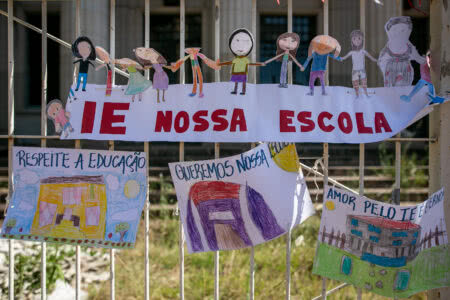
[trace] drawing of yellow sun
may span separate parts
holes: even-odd
[[[328,201],[325,203],[325,207],[330,211],[333,211],[335,209],[335,205],[333,201]]]
[[[125,183],[124,190],[124,194],[127,198],[131,199],[137,197],[140,191],[140,187],[138,182],[135,180],[129,180]]]

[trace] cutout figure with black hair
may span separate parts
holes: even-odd
[[[359,92],[360,82],[366,96],[368,97],[367,86],[367,79],[365,67],[365,57],[367,56],[371,61],[377,62],[377,60],[368,53],[364,48],[364,33],[360,30],[355,30],[350,33],[351,45],[352,50],[342,57],[342,61],[346,59],[351,56],[352,60],[352,83],[356,94],[356,98],[360,97],[359,96]]]
[[[265,65],[275,60],[282,62],[280,76],[280,81],[279,88],[287,88],[287,67],[289,61],[294,61],[297,66],[304,72],[304,67],[296,60],[296,56],[298,48],[300,44],[300,36],[296,33],[288,32],[280,35],[277,39],[277,49],[276,56],[266,61],[265,60]]]
[[[79,67],[77,81],[77,85],[75,91],[78,91],[82,78],[83,80],[82,91],[86,91],[87,78],[89,65],[90,64],[95,67],[91,61],[95,61],[96,57],[95,47],[89,38],[85,36],[79,36],[72,45],[72,52],[75,57],[73,64],[79,63]]]
[[[241,28],[236,30],[230,35],[229,40],[229,46],[230,50],[233,54],[235,56],[233,60],[220,63],[219,61],[217,66],[231,65],[231,76],[230,81],[235,83],[234,89],[230,94],[237,94],[238,86],[239,83],[242,83],[242,88],[241,95],[245,95],[246,91],[246,86],[248,71],[248,66],[263,66],[263,63],[251,63],[248,58],[248,56],[251,52],[253,48],[254,44],[254,40],[252,34],[246,28]]]

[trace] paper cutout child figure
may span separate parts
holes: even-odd
[[[131,59],[127,58],[123,58],[114,60],[114,64],[119,65],[123,71],[127,71],[130,75],[129,78],[127,88],[124,95],[132,95],[132,101],[133,103],[137,94],[140,102],[142,100],[142,93],[149,88],[152,84],[152,82],[146,79],[138,70],[144,70],[144,68],[137,62]]]
[[[109,53],[103,48],[98,46],[96,47],[95,48],[96,54],[99,59],[103,61],[103,63],[98,66],[97,66],[95,70],[97,71],[102,68],[106,67],[107,69],[107,73],[106,90],[105,95],[107,96],[111,96],[112,88],[112,72],[110,56]]]
[[[299,68],[304,72],[304,67],[295,59],[298,48],[300,44],[300,36],[295,33],[291,33],[287,32],[289,33],[284,33],[277,38],[277,49],[276,56],[264,62],[267,64],[275,60],[282,61],[280,76],[280,81],[279,88],[287,88],[287,71],[288,61],[294,61]]]
[[[96,53],[95,48],[93,44],[89,38],[85,36],[79,36],[72,45],[72,54],[76,57],[74,63],[72,64],[79,63],[79,67],[77,81],[77,85],[75,91],[78,91],[82,78],[83,81],[82,91],[86,91],[87,78],[89,65],[90,64],[95,67],[91,61],[95,61],[96,57]]]
[[[314,37],[310,44],[308,51],[308,57],[302,66],[306,69],[311,60],[313,60],[311,70],[309,83],[310,91],[307,95],[314,96],[314,83],[317,78],[319,78],[321,83],[322,91],[322,95],[327,95],[325,90],[324,75],[326,70],[327,60],[328,56],[341,62],[339,55],[341,47],[338,41],[332,37],[327,35],[321,35]],[[334,51],[334,55],[330,53]]]
[[[135,49],[135,54],[140,64],[144,66],[144,69],[149,69],[153,67],[155,71],[153,78],[153,89],[157,89],[157,103],[160,103],[159,93],[162,89],[162,101],[165,102],[165,92],[168,88],[169,79],[163,68],[172,69],[171,67],[167,66],[167,62],[165,58],[159,53],[155,49],[149,48],[139,47]]]
[[[430,67],[431,65],[431,53],[429,49],[426,54],[426,63],[420,65],[420,69],[421,79],[418,81],[409,95],[403,95],[399,98],[402,98],[400,99],[406,102],[410,102],[412,97],[424,87],[425,85],[428,86],[428,92],[432,97],[435,94],[434,87],[431,81]]]
[[[69,133],[74,131],[69,121],[70,117],[70,113],[64,109],[62,102],[58,99],[54,99],[47,104],[47,110],[46,108],[48,118],[53,121],[55,127],[55,131],[65,135],[65,137],[68,137]]]
[[[410,17],[405,16],[391,18],[385,25],[385,30],[388,37],[388,41],[385,47],[381,51],[378,60],[378,64],[383,74],[385,87],[402,86],[406,86],[411,85],[414,77],[414,71],[410,61],[414,60],[420,64],[425,64],[425,58],[419,55],[414,45],[412,45],[409,39],[412,29],[412,23]]]
[[[193,88],[191,94],[188,95],[192,97],[196,95],[197,91],[197,83],[199,86],[199,98],[204,97],[203,90],[203,77],[201,69],[198,60],[199,57],[205,62],[207,66],[213,69],[218,70],[221,68],[213,61],[206,57],[204,54],[200,53],[201,48],[186,48],[184,53],[189,54],[183,58],[179,59],[176,63],[171,63],[171,68],[173,72],[177,71],[186,60],[190,58],[192,68],[193,80]]]
[[[352,80],[353,88],[355,89],[356,97],[357,99],[359,96],[359,90],[360,82],[366,96],[368,97],[367,86],[367,78],[365,68],[365,58],[366,56],[373,61],[376,62],[378,61],[370,55],[364,48],[364,33],[360,30],[355,30],[350,33],[351,44],[352,50],[346,55],[342,57],[342,61],[346,60],[350,55],[352,59]]]
[[[252,35],[246,28],[241,28],[236,30],[230,35],[229,40],[229,46],[230,50],[233,54],[235,56],[233,60],[220,63],[219,61],[217,64],[219,66],[231,65],[231,76],[230,81],[235,83],[234,89],[230,94],[237,94],[238,85],[241,81],[242,87],[241,95],[245,95],[246,91],[246,86],[248,71],[248,66],[261,66],[265,64],[261,63],[251,63],[248,58],[248,56],[251,52],[253,48],[254,44],[254,40]]]

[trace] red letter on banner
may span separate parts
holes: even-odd
[[[385,132],[392,132],[392,130],[389,125],[383,113],[381,112],[376,112],[375,115],[375,129],[376,133],[380,133],[383,131],[380,129],[384,128]]]
[[[334,115],[328,112],[321,112],[318,117],[318,122],[319,128],[325,132],[332,132],[335,127],[332,125],[325,125],[324,120],[324,118],[326,118],[330,121],[333,116]]]
[[[310,119],[312,114],[310,111],[302,111],[298,114],[297,118],[300,123],[307,124],[305,125],[301,125],[300,127],[300,131],[303,132],[309,132],[315,129],[315,123]]]
[[[363,113],[357,113],[355,114],[356,118],[357,125],[358,131],[359,133],[368,134],[373,134],[373,129],[370,127],[366,127],[364,123],[364,117]]]
[[[347,134],[351,133],[353,128],[352,121],[350,116],[347,112],[343,112],[339,115],[338,119],[338,123],[339,127],[343,133]],[[346,124],[345,126],[344,120],[346,120]]]
[[[235,132],[237,127],[238,125],[239,127],[241,132],[243,131],[247,131],[247,129],[245,117],[243,109],[234,109],[233,112],[232,118],[230,123],[230,132]]]
[[[125,119],[125,115],[114,115],[114,111],[119,110],[129,110],[130,103],[115,103],[105,102],[103,108],[102,118],[101,122],[100,133],[103,134],[125,134],[126,130],[126,127],[122,126],[113,127],[112,124],[115,123],[123,123]]]
[[[81,130],[81,133],[92,133],[94,124],[96,108],[96,102],[89,101],[85,101],[84,109],[83,114]]]
[[[293,116],[294,118],[294,111],[286,110],[280,110],[280,132],[295,132],[295,127],[291,125],[293,121],[292,120]]]
[[[162,111],[158,111],[157,113],[155,125],[155,132],[161,132],[162,128],[165,132],[169,132],[171,131],[172,121],[172,111],[168,111],[165,113]]]
[[[226,116],[227,112],[227,110],[223,109],[218,109],[212,113],[211,119],[214,123],[218,123],[213,126],[213,130],[216,131],[223,131],[227,129],[228,125],[228,120],[221,116]]]
[[[176,116],[174,122],[174,128],[177,133],[184,133],[189,127],[189,116],[187,112],[185,111],[180,111]],[[183,119],[183,124],[181,127],[181,119]]]
[[[209,124],[207,120],[202,117],[208,117],[208,111],[206,110],[199,110],[201,111],[197,111],[193,116],[193,122],[196,123],[197,123],[194,127],[194,131],[199,132],[201,132],[207,130],[209,126]]]

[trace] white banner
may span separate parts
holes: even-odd
[[[108,140],[145,141],[225,142],[245,142],[266,141],[301,142],[356,143],[377,142],[393,136],[405,128],[427,106],[429,101],[424,88],[409,102],[401,101],[400,96],[409,94],[412,87],[386,87],[369,89],[369,97],[361,95],[357,99],[353,89],[342,87],[326,87],[327,95],[321,95],[320,87],[316,87],[315,96],[309,96],[309,87],[290,84],[288,88],[280,88],[274,84],[248,84],[245,96],[229,94],[233,87],[233,83],[222,82],[204,84],[204,97],[190,97],[191,85],[171,85],[165,93],[165,101],[157,102],[157,92],[153,89],[148,89],[142,93],[141,101],[138,96],[132,102],[132,96],[124,94],[126,86],[113,87],[111,95],[107,96],[105,85],[88,85],[85,91],[78,91],[69,97],[65,110],[70,113],[69,126],[60,125],[64,129],[61,139],[85,139]]]
[[[299,166],[299,161],[294,144],[285,145],[274,143],[269,145],[263,144],[247,152],[235,156],[212,160],[169,163],[170,170],[175,187],[189,252],[197,252],[238,249],[263,243],[282,235],[295,225],[300,223],[313,214],[314,210],[304,178]]]

